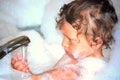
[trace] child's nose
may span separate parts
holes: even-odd
[[[62,46],[65,48],[69,47],[69,44],[66,38],[64,38],[62,42]]]

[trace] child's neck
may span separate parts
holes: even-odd
[[[97,57],[98,58],[103,57],[102,50],[98,51],[97,53],[95,53],[89,57]]]

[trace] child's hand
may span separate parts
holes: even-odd
[[[22,54],[18,52],[17,54],[16,52],[16,56],[12,57],[11,64],[14,69],[24,72],[30,72],[28,65],[27,60],[25,60],[22,56]]]

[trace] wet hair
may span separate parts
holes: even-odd
[[[56,20],[57,22],[57,28],[61,29],[61,28],[65,21],[66,21],[72,25],[72,27],[78,31],[78,34],[82,34],[80,33],[87,35],[92,35],[93,39],[94,42],[96,37],[100,37],[103,41],[103,45],[107,46],[106,47],[106,48],[110,47],[110,43],[113,41],[114,41],[112,34],[113,28],[118,21],[118,19],[114,8],[111,1],[109,0],[75,0],[70,3],[64,5],[60,10],[60,12]]]

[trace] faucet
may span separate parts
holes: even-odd
[[[1,59],[6,55],[12,51],[22,46],[28,46],[29,42],[30,44],[30,39],[26,36],[20,36],[18,37],[13,39],[0,46],[0,59]]]

